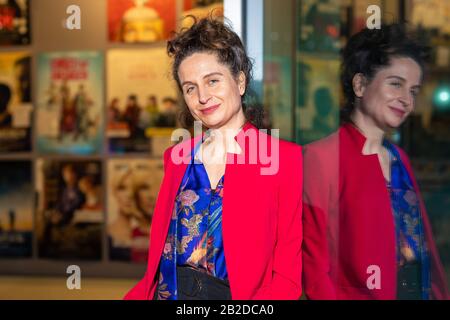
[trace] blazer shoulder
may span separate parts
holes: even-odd
[[[292,142],[281,139],[278,139],[279,145],[279,160],[281,171],[285,171],[289,176],[298,170],[302,170],[303,164],[303,157],[302,146]]]
[[[324,176],[334,176],[338,169],[339,159],[339,133],[336,132],[322,139],[306,145],[303,149],[303,157],[305,176],[306,177],[310,176],[313,180],[319,172]]]
[[[266,140],[270,145],[278,144],[280,155],[286,156],[285,155],[293,156],[297,155],[301,157],[302,150],[302,146],[299,145],[293,142],[288,141],[272,135],[268,134],[265,130],[260,130],[255,128],[253,129],[259,133],[259,141],[262,139]]]
[[[329,152],[334,149],[338,147],[339,143],[339,132],[335,132],[319,140],[310,143],[304,146],[304,151],[313,151],[323,153]]]
[[[293,142],[277,138],[279,143],[280,165],[290,167],[294,166],[303,167],[303,155],[302,146],[299,145]]]
[[[338,156],[339,148],[339,134],[340,133],[336,132],[324,138],[308,144],[304,146],[303,150],[304,158],[308,158],[312,157],[322,159],[320,158],[334,157]]]

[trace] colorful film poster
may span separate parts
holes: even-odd
[[[2,0],[0,3],[0,46],[28,45],[31,41],[30,36],[30,1],[28,0]]]
[[[176,0],[108,0],[108,17],[109,39],[111,42],[134,43],[149,43],[167,40],[171,32],[175,30],[176,26]]]
[[[102,181],[101,162],[96,160],[62,160],[38,159],[36,166],[36,188],[38,196],[38,205],[36,219],[36,227],[38,242],[38,254],[39,258],[66,259],[100,260],[102,255],[102,236],[104,219],[103,214]]]
[[[32,169],[31,162],[27,161],[0,161],[0,258],[23,258],[32,256],[32,239],[33,221],[34,199],[34,192],[32,184]]]
[[[29,53],[25,52],[4,52],[0,54],[0,153],[21,152],[27,152],[31,151],[31,134],[32,112],[33,108],[31,100],[31,57]]]
[[[64,154],[87,155],[101,152],[102,142],[103,118],[103,69],[103,55],[99,52],[56,52],[39,54],[38,65],[37,116],[37,148],[39,153],[54,154]]]
[[[161,156],[166,148],[172,144],[170,139],[172,131],[177,127],[177,112],[179,104],[174,82],[170,79],[170,61],[164,48],[129,50],[118,49],[109,51],[107,57],[108,74],[107,79],[108,121],[107,129],[108,145],[110,153],[149,153],[155,156]]]
[[[153,212],[157,196],[163,175],[163,165],[161,160],[137,159],[115,159],[108,161],[108,232],[110,259],[115,260],[126,261],[138,263],[145,263],[147,259],[149,240],[149,232],[153,216]]]

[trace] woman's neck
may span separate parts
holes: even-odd
[[[225,137],[227,133],[231,133],[235,134],[242,128],[246,121],[246,119],[242,108],[241,107],[240,111],[225,124],[222,126],[218,128],[212,130],[217,130],[221,132],[221,134]]]
[[[362,152],[367,155],[372,154],[377,154],[382,152],[383,146],[383,142],[385,134],[385,131],[378,127],[372,119],[364,114],[358,110],[355,110],[351,116],[351,120],[356,127],[366,138],[366,142],[363,148]]]
[[[211,135],[221,137],[217,140],[214,142],[223,144],[225,146],[230,139],[234,141],[234,138],[247,121],[243,111],[241,107],[241,110],[231,119],[225,124],[217,128],[213,128],[209,129]]]

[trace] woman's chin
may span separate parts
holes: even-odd
[[[393,130],[397,129],[405,122],[406,118],[406,117],[401,118],[399,117],[393,117],[391,118],[386,118],[385,121],[385,126],[383,126],[387,129]]]
[[[203,125],[209,129],[216,129],[221,127],[222,123],[221,119],[215,119],[212,117],[206,117],[201,120]]]

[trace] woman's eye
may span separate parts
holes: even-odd
[[[192,93],[192,92],[194,89],[194,87],[190,86],[192,87],[188,87],[186,90],[186,94],[188,94]]]
[[[217,83],[219,81],[216,79],[211,79],[209,82],[210,85],[213,85]]]
[[[394,82],[390,84],[392,85],[397,88],[398,88],[402,85],[398,82]]]

